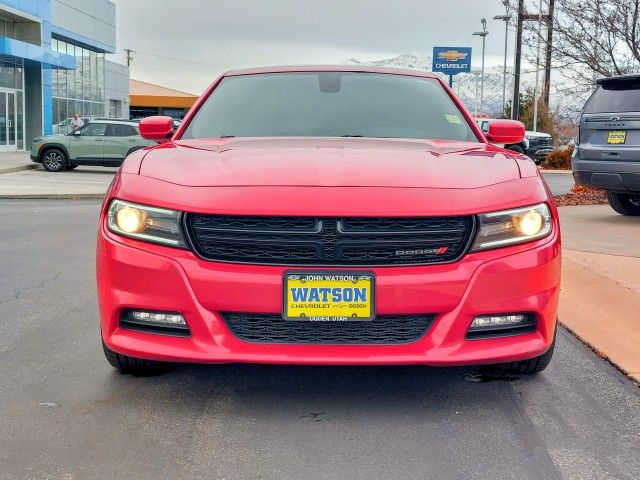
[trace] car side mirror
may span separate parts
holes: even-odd
[[[71,133],[75,136],[82,136],[82,132],[78,130],[76,130]]]
[[[485,135],[489,142],[497,144],[513,144],[522,142],[525,136],[525,127],[523,123],[515,120],[497,120],[489,122],[488,130]]]
[[[155,141],[161,143],[167,141],[174,131],[172,118],[167,116],[151,116],[141,120],[139,125],[140,135],[145,139]]]

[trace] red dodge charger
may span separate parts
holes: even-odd
[[[317,364],[353,364],[496,365],[502,371],[533,374],[546,368],[553,354],[560,278],[560,230],[554,199],[532,160],[499,146],[522,141],[524,125],[508,120],[492,122],[485,137],[449,87],[433,74],[377,68],[344,66],[270,68],[229,72],[217,80],[195,105],[176,132],[169,117],[149,117],[140,123],[141,134],[159,145],[130,154],[108,190],[101,212],[97,246],[97,273],[102,337],[107,360],[120,371],[140,375],[162,372],[171,362]]]

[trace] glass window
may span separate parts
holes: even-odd
[[[462,113],[437,80],[430,78],[374,73],[339,72],[315,72],[311,73],[290,73],[258,74],[224,78],[213,94],[208,98],[188,126],[182,138],[204,138],[225,136],[262,137],[304,136],[309,137],[332,137],[351,136],[455,140],[477,142],[477,138]]]
[[[121,118],[122,116],[122,102],[118,100],[110,99],[109,102],[109,118]]]
[[[129,125],[121,124],[109,124],[107,128],[106,135],[107,136],[121,137],[132,136],[136,135],[137,133],[134,127]]]
[[[98,53],[97,58],[97,100],[103,102],[105,97],[104,94],[105,87],[104,84],[104,61],[105,63],[104,53]],[[104,112],[104,104],[102,108]]]
[[[594,93],[585,106],[584,113],[611,113],[634,112],[640,112],[640,78],[632,77],[632,78],[621,80],[612,80],[608,82],[604,82]]]
[[[83,63],[82,59],[83,53],[83,48],[76,46],[75,49],[76,64],[75,87],[75,97],[73,98],[82,99],[83,97],[83,74],[84,76],[83,67]]]
[[[108,124],[102,123],[93,122],[86,125],[79,130],[83,136],[104,136],[107,125]]]
[[[17,148],[21,150],[24,148],[23,121],[23,94],[20,90],[16,93],[17,111],[17,121],[16,119],[17,127]]]

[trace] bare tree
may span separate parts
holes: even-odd
[[[640,70],[640,0],[556,0],[555,8],[554,33],[552,52],[553,66],[559,73],[572,82],[574,87],[582,90],[592,88],[595,78],[624,74]],[[544,31],[532,22],[528,22],[527,46],[531,47],[537,42],[540,34],[541,41],[545,41]],[[528,0],[525,7],[529,13],[538,11],[538,0]],[[526,60],[535,65],[534,48],[527,48]]]

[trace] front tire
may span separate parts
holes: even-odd
[[[522,154],[525,154],[526,152],[525,151],[521,146],[517,145],[512,145],[508,147],[508,151],[509,150]]]
[[[65,153],[61,150],[56,148],[52,148],[44,151],[42,155],[42,164],[45,170],[52,172],[59,172],[65,169],[67,165],[67,159]]]
[[[492,372],[505,375],[529,375],[536,374],[543,371],[548,366],[552,359],[556,342],[556,336],[554,332],[554,339],[548,350],[540,356],[525,360],[501,364],[493,365],[489,367]]]
[[[139,377],[160,375],[170,370],[170,364],[166,362],[161,362],[135,358],[119,354],[109,349],[103,341],[102,344],[105,357],[111,366],[118,370],[120,373],[133,375]]]
[[[640,195],[635,196],[608,191],[607,194],[608,201],[611,207],[619,214],[627,216],[640,216]]]

